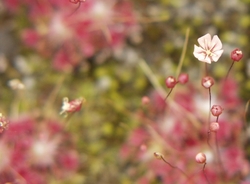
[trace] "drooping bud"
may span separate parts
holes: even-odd
[[[211,111],[212,115],[218,117],[221,113],[222,115],[223,108],[219,105],[213,105],[211,109]]]
[[[240,61],[242,59],[243,55],[242,51],[239,49],[238,48],[234,49],[231,53],[231,59],[236,62]]]
[[[198,153],[195,158],[196,162],[202,164],[204,164],[206,161],[206,155],[203,153]]]
[[[181,84],[184,84],[188,82],[189,78],[188,74],[184,73],[183,73],[179,75],[178,80]]]
[[[205,87],[207,89],[213,86],[214,82],[214,79],[211,77],[209,76],[204,77],[202,78],[202,82],[201,82],[203,87]]]
[[[64,99],[63,97],[63,102],[62,109],[60,113],[60,114],[69,113],[80,111],[81,107],[83,102],[85,102],[85,99],[84,98],[80,98],[70,101],[69,100],[66,96]]]
[[[0,112],[0,133],[1,133],[8,128],[9,122]]]
[[[161,160],[163,156],[162,155],[162,154],[158,152],[154,152],[155,159],[156,158]]]
[[[212,122],[211,124],[210,122],[209,130],[212,132],[217,132],[219,129],[219,123],[217,122]]]
[[[167,77],[167,79],[165,81],[166,86],[169,88],[174,88],[174,87],[177,83],[176,79],[172,76],[171,76]]]

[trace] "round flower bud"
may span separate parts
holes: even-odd
[[[195,159],[197,163],[201,163],[202,164],[206,162],[206,155],[203,153],[198,153],[195,158]]]
[[[201,82],[203,87],[205,87],[207,89],[213,86],[214,82],[214,79],[211,77],[209,76],[204,77],[202,78],[202,82]]]
[[[213,105],[211,109],[211,112],[213,116],[220,116],[218,115],[222,114],[223,108],[219,105]]]
[[[184,73],[183,73],[179,75],[178,80],[181,84],[184,84],[188,82],[189,78],[188,74]]]
[[[231,53],[231,58],[232,60],[237,62],[241,60],[243,56],[243,55],[242,51],[237,48],[238,49],[234,49]]]
[[[143,96],[141,100],[142,105],[146,105],[150,103],[150,99],[146,96]]]
[[[217,122],[212,122],[211,124],[210,122],[209,130],[212,132],[217,132],[219,129],[219,123]]]
[[[163,159],[161,158],[163,157],[161,153],[157,152],[154,152],[154,154],[155,158],[159,159]]]
[[[171,76],[167,77],[167,79],[165,81],[165,83],[168,88],[174,88],[174,86],[175,86],[177,82],[175,78],[172,76]]]

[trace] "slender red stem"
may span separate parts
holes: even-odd
[[[225,80],[227,80],[227,79],[232,68],[235,62],[236,61],[233,61],[227,73]]]
[[[173,89],[172,87],[171,89],[165,98],[164,100],[165,102],[171,93]]]
[[[203,168],[203,173],[205,177],[208,184],[210,184],[210,183],[205,172],[205,168],[206,164],[205,162]]]

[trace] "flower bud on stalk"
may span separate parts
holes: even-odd
[[[206,161],[206,155],[203,153],[198,153],[195,158],[196,162],[202,164],[204,164]]]
[[[203,87],[205,87],[207,89],[213,86],[214,82],[214,79],[211,77],[209,76],[204,77],[202,78],[202,82],[201,82]]]
[[[211,111],[212,115],[217,117],[222,114],[223,108],[219,105],[213,105],[211,109]]]
[[[243,55],[242,51],[237,48],[235,49],[231,52],[231,59],[236,62],[240,61],[242,59]]]
[[[169,88],[174,88],[177,83],[176,79],[172,76],[171,76],[167,77],[167,79],[165,81],[166,86]]]

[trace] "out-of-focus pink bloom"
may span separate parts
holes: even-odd
[[[59,155],[59,159],[60,165],[61,165],[65,168],[67,168],[69,172],[71,171],[75,171],[78,167],[79,166],[79,162],[78,153],[74,150],[70,150],[66,153],[61,155]]]
[[[213,38],[212,39],[210,34],[206,34],[198,39],[199,46],[194,45],[194,51],[193,53],[196,58],[201,61],[204,62],[211,64],[213,62],[217,62],[218,60],[221,56],[223,52],[222,48],[222,44],[221,41],[217,35],[213,36]]]
[[[211,124],[210,122],[209,130],[212,132],[217,132],[219,129],[219,123],[217,122],[212,122]]]
[[[0,183],[5,183],[19,180],[21,183],[38,184],[44,184],[48,182],[47,179],[50,177],[62,180],[62,175],[67,176],[76,171],[78,167],[78,155],[76,150],[72,149],[72,145],[68,142],[70,144],[64,144],[65,140],[69,140],[70,136],[66,134],[60,122],[49,120],[44,120],[38,123],[35,119],[26,117],[19,117],[19,120],[12,120],[7,131],[1,135],[0,146],[1,151],[4,155],[4,160],[1,161],[2,154],[0,152]]]
[[[52,66],[61,71],[68,71],[69,66],[72,68],[77,67],[78,63],[98,53],[103,49],[107,49],[108,53],[112,54],[112,52],[123,47],[126,42],[126,38],[131,38],[131,35],[140,34],[140,29],[138,29],[137,19],[131,1],[105,0],[93,0],[89,1],[79,0],[72,0],[68,1],[56,0],[46,1],[48,0],[42,0],[38,3],[32,0],[18,1],[20,0],[10,0],[5,2],[6,7],[14,11],[12,13],[17,16],[21,13],[16,7],[22,7],[27,9],[27,20],[33,25],[32,28],[27,28],[23,30],[22,37],[25,44],[29,47],[37,51],[41,56],[48,57],[52,57],[56,56],[56,58],[52,58],[53,64]],[[66,56],[58,58],[58,53],[66,52],[64,51],[69,49],[64,46],[70,43],[75,46],[68,51],[66,55],[71,55],[67,61]],[[75,59],[75,54],[80,55],[81,60]]]
[[[150,103],[150,100],[148,96],[143,96],[141,100],[142,105],[146,105]]]
[[[184,73],[183,73],[181,74],[180,74],[178,78],[178,82],[181,82],[179,83],[184,84],[188,82],[189,78],[188,74]]]
[[[38,166],[41,167],[46,167],[50,166],[54,164],[54,159],[57,153],[60,141],[59,137],[55,137],[51,138],[47,133],[42,133],[44,134],[39,135],[39,138],[34,139],[30,150],[30,154],[29,156],[33,164]]]

